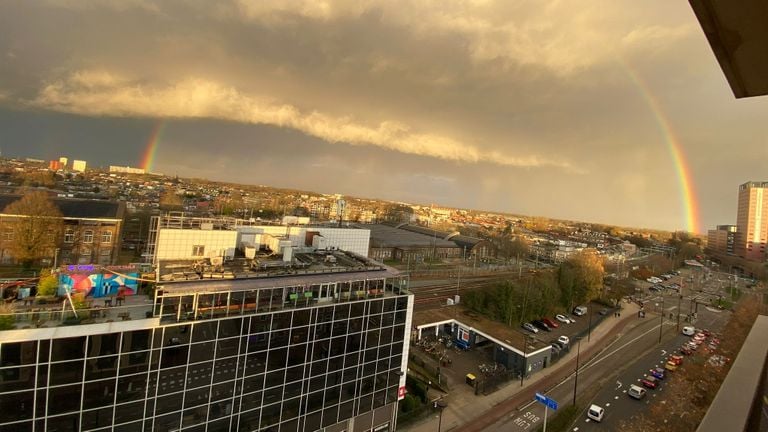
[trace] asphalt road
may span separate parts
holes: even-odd
[[[587,431],[618,430],[619,423],[646,409],[655,399],[654,395],[663,391],[663,383],[658,390],[649,390],[646,398],[639,402],[624,394],[631,383],[636,383],[664,358],[681,345],[688,338],[678,333],[676,319],[664,321],[662,343],[659,345],[659,315],[649,313],[645,319],[638,318],[638,322],[615,341],[590,360],[583,362],[579,368],[577,402],[585,408],[594,403],[606,408],[606,416],[601,424],[586,421],[586,413],[582,412],[570,430],[577,431]],[[529,431],[534,430],[541,425],[544,415],[544,405],[532,401],[504,418],[486,430],[495,431]],[[574,374],[572,374],[552,389],[539,389],[540,394],[546,391],[547,396],[557,401],[561,409],[573,403]],[[700,306],[699,318],[695,326],[716,331],[722,327],[730,314],[728,312],[712,311]],[[669,312],[666,301],[665,310]],[[680,327],[686,324],[681,322]]]

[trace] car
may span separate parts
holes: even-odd
[[[679,366],[680,365],[683,363],[683,357],[680,355],[673,355],[669,357],[668,361],[673,363]]]
[[[586,306],[578,306],[573,309],[572,313],[577,316],[582,316],[586,314],[588,310]]]
[[[587,415],[588,418],[597,422],[601,422],[605,414],[605,410],[601,407],[597,405],[593,404],[588,408]]]
[[[696,351],[698,348],[698,344],[695,343],[691,341],[685,343],[684,347],[686,347],[694,351]]]
[[[686,355],[692,355],[694,351],[689,347],[688,346],[684,346],[680,348],[680,350],[681,354]]]
[[[559,328],[559,324],[556,322],[548,318],[541,318],[541,321],[551,328],[554,329]]]
[[[669,371],[674,371],[678,368],[677,364],[671,361],[667,361],[665,364],[664,368]]]
[[[694,335],[696,331],[695,327],[691,326],[684,326],[681,333],[687,336],[692,336]]]
[[[531,322],[534,326],[541,330],[551,332],[552,330],[549,326],[542,321],[540,320],[535,320]]]
[[[707,336],[700,332],[693,336],[692,340],[695,341],[704,342],[702,341],[706,340]]]
[[[662,288],[661,287],[657,285],[654,285],[648,288],[648,290],[654,292],[658,292],[662,290]]]
[[[658,385],[658,381],[655,377],[648,375],[650,376],[646,376],[642,379],[641,380],[641,384],[645,387],[651,389],[656,389]]]
[[[562,350],[562,349],[559,345],[555,343],[551,343],[551,350],[552,350],[554,354],[559,354]]]
[[[664,368],[655,368],[650,370],[650,374],[657,379],[662,380],[665,378],[665,372],[666,372]]]
[[[524,329],[529,331],[535,334],[539,332],[539,329],[538,329],[532,324],[528,322],[524,323],[523,322],[522,326]]]
[[[560,343],[561,343],[566,346],[569,345],[570,342],[569,337],[563,335],[559,337],[558,337],[557,341]]]
[[[561,314],[558,314],[554,316],[556,320],[567,324],[570,324],[571,322],[569,318]]]
[[[629,396],[638,400],[644,398],[647,392],[645,388],[639,386],[632,384],[634,385],[630,385],[630,387],[627,392]]]
[[[604,316],[608,314],[609,310],[606,308],[605,308],[599,311],[600,316],[601,315]]]

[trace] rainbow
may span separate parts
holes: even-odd
[[[677,173],[680,187],[680,191],[686,219],[686,229],[692,233],[701,233],[701,223],[697,195],[694,188],[690,166],[686,158],[681,144],[670,124],[658,100],[654,95],[647,84],[626,61],[619,59],[620,63],[629,76],[631,80],[640,91],[643,98],[648,105],[666,142]]]
[[[166,122],[160,119],[153,128],[147,141],[146,147],[142,158],[140,167],[144,169],[148,173],[152,170],[155,162],[157,149],[160,138],[165,126]]]

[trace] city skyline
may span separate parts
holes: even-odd
[[[434,5],[415,1],[403,6],[374,3],[273,2],[184,5],[146,1],[93,3],[52,1],[0,6],[0,145],[4,156],[30,156],[53,159],[63,155],[88,161],[89,166],[128,165],[184,176],[419,203],[435,202],[448,206],[644,228],[705,232],[716,225],[735,223],[736,188],[745,181],[763,181],[760,161],[768,154],[761,121],[766,99],[734,100],[691,9],[686,3],[639,5],[630,2],[565,4],[471,2]]]

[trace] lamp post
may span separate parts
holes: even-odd
[[[588,327],[588,342],[590,341],[591,335],[592,314],[592,308],[593,307],[589,306],[587,311],[589,316]]]
[[[525,334],[523,334],[524,343],[523,348],[523,354],[521,373],[521,388],[522,386],[523,388],[525,375],[527,371],[527,352],[528,336]]]
[[[664,297],[662,293],[661,309],[660,312],[660,325],[659,340],[659,344],[661,343],[662,337],[663,328],[664,310]]]
[[[580,337],[576,339],[578,339],[577,350],[577,354],[575,374],[574,380],[573,403],[574,407],[576,404],[577,387],[578,381],[578,377],[580,361],[580,342],[582,338],[583,337]]]
[[[443,410],[448,405],[443,401],[442,397],[441,397],[434,402],[434,406],[435,408],[439,408],[438,432],[441,432],[441,427]]]

